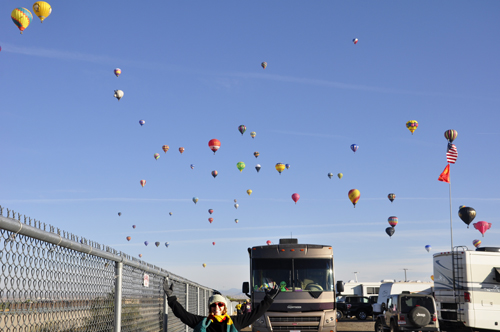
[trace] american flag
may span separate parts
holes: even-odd
[[[446,157],[447,155],[447,162],[450,163],[454,164],[456,161],[458,154],[456,146],[453,144],[449,143],[447,148],[447,152]]]

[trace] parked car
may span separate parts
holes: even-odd
[[[383,332],[387,330],[392,332],[399,331],[439,331],[439,324],[437,317],[436,303],[431,295],[411,294],[408,291],[401,294],[391,295],[387,298],[386,309],[384,313],[376,317],[375,332]]]
[[[337,318],[339,319],[343,317],[356,317],[360,320],[366,320],[367,317],[372,315],[372,303],[369,298],[365,296],[353,295],[346,295],[337,302]]]

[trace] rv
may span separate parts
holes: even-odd
[[[331,245],[298,244],[297,239],[281,239],[278,245],[256,246],[248,249],[250,260],[250,282],[243,282],[243,290],[251,299],[252,307],[264,299],[266,290],[278,285],[281,291],[267,312],[252,325],[252,332],[306,331],[311,332],[337,332],[335,291],[334,280],[334,269],[333,250]],[[343,291],[343,285],[340,280],[337,284],[337,291]]]
[[[447,331],[471,331],[480,329],[482,331],[500,331],[500,248],[487,247],[470,250],[464,246],[454,247],[453,252],[441,252],[433,255],[433,262],[436,304],[441,328]]]
[[[359,282],[351,280],[344,284],[344,291],[340,295],[352,295],[367,296],[371,296],[378,295],[380,286],[383,282]]]
[[[387,300],[390,295],[395,295],[400,294],[404,292],[408,292],[410,294],[418,294],[431,295],[433,290],[434,282],[411,282],[413,281],[406,282],[400,281],[398,282],[386,282],[381,284],[377,301],[377,303],[372,304],[373,312],[373,317],[383,313]]]

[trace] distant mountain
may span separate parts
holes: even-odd
[[[238,299],[245,299],[249,298],[245,294],[241,292],[241,289],[233,288],[226,290],[220,290],[221,294],[225,296],[227,296]]]

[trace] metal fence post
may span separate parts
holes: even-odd
[[[169,309],[168,305],[168,301],[166,293],[164,291],[163,302],[164,313],[163,320],[163,332],[167,332],[168,328],[168,309]],[[166,284],[169,285],[169,280],[167,276],[166,280]]]
[[[116,262],[115,265],[115,302],[114,306],[115,306],[114,328],[114,332],[121,332],[121,320],[122,298],[122,280],[123,262]]]
[[[189,284],[186,283],[185,286],[186,284],[186,310],[190,310],[188,309],[189,307]],[[184,331],[189,332],[189,328],[186,324],[185,329],[186,330]]]

